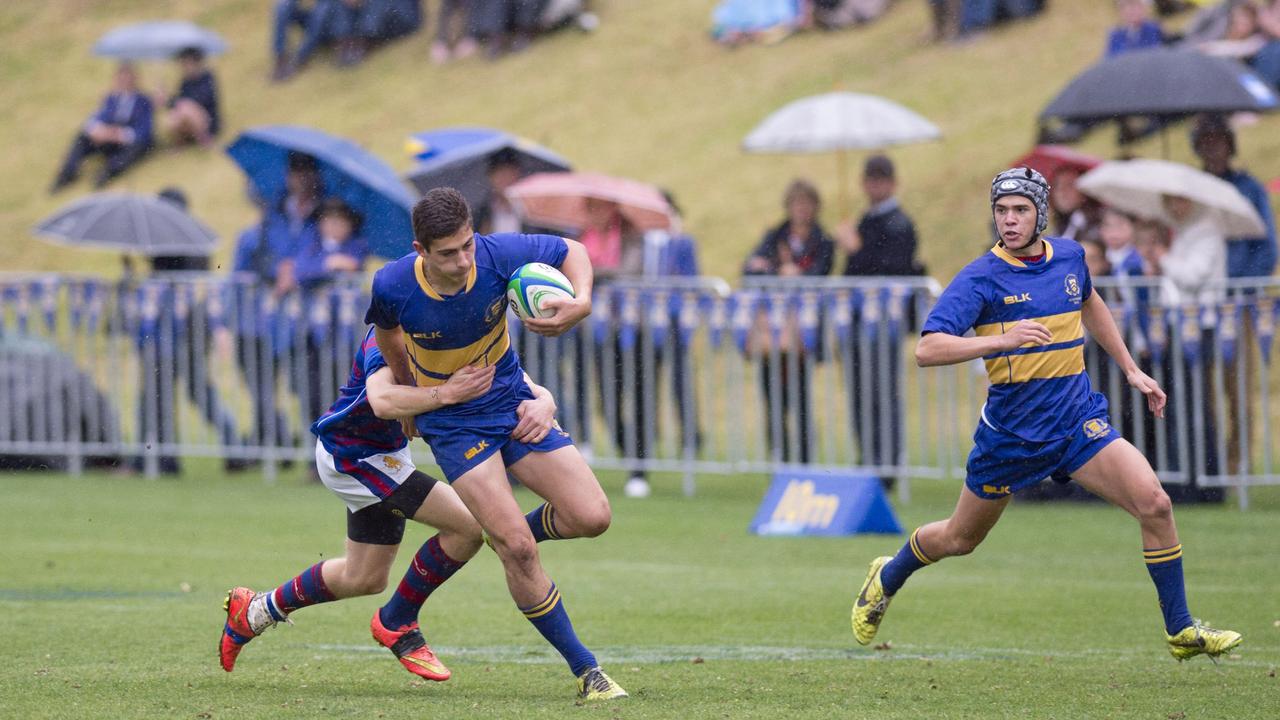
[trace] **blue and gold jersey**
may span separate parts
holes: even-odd
[[[1081,305],[1092,293],[1091,279],[1085,263],[1083,248],[1074,241],[1045,237],[1045,257],[1039,262],[1025,263],[998,246],[965,267],[944,291],[924,324],[923,333],[939,332],[962,337],[971,327],[979,337],[1004,333],[1019,320],[1034,320],[1046,326],[1053,335],[1050,344],[1042,346],[1029,345],[983,357],[991,384],[982,419],[995,428],[1029,441],[1043,442],[1068,436],[1088,412],[1091,389],[1084,362]]]
[[[536,261],[559,267],[568,253],[564,239],[549,235],[498,234],[488,236],[475,234],[475,259],[463,290],[444,297],[427,282],[424,262],[415,252],[389,263],[375,274],[367,322],[386,329],[402,327],[416,385],[427,387],[443,384],[454,373],[467,365],[498,366],[489,393],[465,403],[446,407],[429,414],[432,418],[454,415],[476,416],[513,411],[518,403],[520,388],[524,388],[523,371],[510,344],[507,328],[506,286],[510,276],[519,266]]]

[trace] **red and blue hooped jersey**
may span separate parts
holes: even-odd
[[[1001,335],[1020,320],[1034,320],[1046,326],[1053,336],[1048,346],[1025,345],[1013,350],[983,356],[991,385],[983,417],[992,427],[1030,441],[1041,442],[1068,437],[1075,429],[1090,405],[1091,387],[1083,359],[1084,333],[1080,306],[1094,292],[1081,245],[1072,241],[1045,237],[1045,256],[1040,262],[1026,263],[998,245],[963,269],[946,288],[924,324],[923,333],[939,332],[962,337],[971,327],[978,336]]]
[[[310,428],[328,452],[337,458],[358,459],[399,450],[407,445],[408,441],[398,421],[378,418],[367,400],[366,382],[368,377],[387,365],[376,344],[372,327],[370,328],[356,353],[347,383],[340,389],[338,398],[322,416],[314,422]]]

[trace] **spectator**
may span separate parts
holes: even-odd
[[[1227,238],[1227,277],[1268,277],[1274,273],[1277,263],[1277,244],[1274,218],[1266,190],[1258,180],[1246,171],[1231,167],[1236,153],[1236,137],[1225,118],[1219,115],[1205,115],[1196,119],[1191,136],[1192,148],[1201,161],[1203,170],[1232,184],[1257,210],[1266,228],[1265,235],[1248,238]]]
[[[1098,228],[1100,220],[1101,206],[1096,202],[1079,191],[1077,184],[1081,171],[1077,168],[1063,165],[1053,177],[1050,198],[1052,221],[1055,235],[1065,238],[1079,241],[1098,238]]]
[[[809,362],[794,322],[781,329],[776,347],[765,316],[757,316],[747,352],[760,357],[761,380],[767,415],[770,419],[768,437],[775,456],[786,462],[808,463],[813,432],[809,408]],[[785,277],[824,276],[832,271],[835,242],[817,221],[821,203],[817,188],[806,180],[795,180],[788,187],[784,196],[784,207],[787,217],[782,223],[766,232],[761,242],[746,260],[743,271],[745,275],[773,275]],[[788,424],[789,410],[795,406],[798,444],[792,445]],[[792,397],[793,378],[798,397]],[[780,407],[773,404],[776,389]]]
[[[816,25],[824,29],[834,30],[867,23],[880,17],[888,10],[889,0],[812,0],[814,19]]]
[[[1143,275],[1144,271],[1142,259],[1135,244],[1135,229],[1133,216],[1115,208],[1108,207],[1103,210],[1099,231],[1100,242],[1104,252],[1104,259],[1111,269],[1106,273],[1095,273],[1091,267],[1091,273],[1100,276],[1107,274],[1113,274],[1118,276],[1135,277]]]
[[[722,0],[713,11],[713,23],[712,36],[717,42],[731,47],[750,42],[760,42],[768,44],[779,42],[798,30],[811,25],[809,0]]]
[[[315,232],[323,190],[318,165],[314,158],[303,153],[291,152],[287,160],[286,179],[286,193],[274,207],[270,207],[264,217],[262,233],[264,243],[273,258],[285,258],[274,267],[274,293],[278,297],[297,287],[296,268],[296,256],[308,235]]]
[[[1167,305],[1205,304],[1216,305],[1225,295],[1219,282],[1226,279],[1227,256],[1225,239],[1211,215],[1188,198],[1166,194],[1162,201],[1173,235],[1168,252],[1160,258],[1160,273],[1163,277],[1162,294]]]
[[[1271,0],[1257,10],[1257,24],[1265,43],[1252,59],[1251,63],[1254,70],[1274,88],[1280,89],[1280,0]]]
[[[460,60],[472,56],[479,47],[475,39],[475,29],[472,23],[468,0],[440,0],[435,39],[431,47],[431,58],[433,63],[441,65],[453,60]]]
[[[421,28],[423,20],[421,0],[343,0],[345,11],[350,14],[350,25],[354,32],[349,38],[344,38],[344,44],[339,48],[341,65],[348,66],[360,63],[368,51],[374,47],[417,31]]]
[[[1034,14],[1043,9],[1044,0],[930,0],[934,20],[935,38],[939,40],[954,40],[961,37],[972,35],[1003,20],[1014,20]]]
[[[471,26],[479,43],[485,47],[487,56],[491,59],[496,59],[506,52],[515,53],[521,52],[529,46],[539,28],[539,22],[546,0],[475,0],[470,4]]]
[[[323,44],[338,44],[340,64],[351,52],[351,43],[354,36],[354,13],[344,0],[290,0],[278,0],[275,9],[273,36],[274,69],[271,78],[278,82],[287,80],[308,64],[315,51]],[[303,36],[295,54],[290,52],[288,34],[292,25],[300,26]]]
[[[95,180],[95,187],[100,188],[138,161],[151,148],[153,107],[149,98],[138,90],[137,74],[130,64],[121,64],[115,72],[112,90],[107,94],[98,110],[79,130],[50,191],[57,192],[78,178],[79,167],[88,155],[99,153],[105,157],[105,163]]]
[[[168,100],[164,123],[174,145],[195,143],[207,148],[220,130],[220,118],[217,86],[214,76],[205,63],[204,52],[199,48],[191,47],[182,50],[175,57],[181,69],[182,79],[177,93]]]
[[[863,313],[856,313],[850,334],[854,338],[852,382],[850,388],[851,425],[857,429],[862,465],[892,467],[898,464],[902,431],[899,381],[901,360],[899,337],[891,337],[882,312],[871,315],[873,326],[865,328]],[[915,258],[917,239],[913,222],[902,209],[896,195],[897,187],[895,169],[890,159],[883,155],[874,155],[865,162],[862,187],[870,205],[855,229],[842,227],[838,235],[842,247],[848,255],[844,272],[846,276],[894,276],[921,275],[924,271]],[[892,475],[882,475],[882,484],[892,486]],[[879,303],[877,297],[864,297],[863,302]]]
[[[1113,266],[1108,258],[1107,249],[1102,240],[1091,239],[1081,242],[1084,253],[1085,263],[1092,277],[1105,277],[1113,274]]]
[[[487,174],[489,189],[484,199],[474,211],[474,223],[477,231],[483,234],[520,232],[524,230],[523,222],[506,196],[506,190],[521,178],[521,168],[518,155],[515,151],[508,148],[500,151],[491,156],[488,161]]]
[[[1262,33],[1258,20],[1258,7],[1250,0],[1239,0],[1227,3],[1227,20],[1224,31],[1221,35],[1210,40],[1194,43],[1196,49],[1205,54],[1223,57],[1230,57],[1246,61],[1255,56],[1266,44],[1266,36]]]
[[[1119,15],[1120,23],[1110,31],[1105,57],[1113,57],[1129,52],[1161,46],[1165,41],[1164,34],[1158,22],[1152,19],[1152,0],[1116,0],[1116,5]]]

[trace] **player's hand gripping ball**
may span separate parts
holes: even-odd
[[[556,268],[544,263],[529,263],[518,268],[510,277],[507,287],[507,295],[510,305],[521,319],[550,317],[555,313],[554,309],[543,309],[546,300],[553,298],[571,299],[575,297],[575,292],[567,277]]]

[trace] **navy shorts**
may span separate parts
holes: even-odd
[[[431,448],[436,461],[448,482],[452,483],[495,453],[500,452],[505,466],[510,467],[531,452],[548,452],[574,444],[571,436],[556,425],[540,442],[532,444],[517,441],[510,435],[519,421],[514,411],[508,416],[495,421],[492,416],[478,422],[470,418],[474,424],[469,427],[451,423],[419,422],[418,429]]]
[[[966,485],[972,492],[984,499],[998,499],[1034,485],[1047,478],[1066,483],[1070,475],[1085,464],[1107,445],[1122,436],[1109,424],[1106,399],[1094,392],[1090,410],[1066,437],[1042,442],[1025,440],[1015,435],[996,429],[983,418],[974,434],[974,447],[968,458]]]

